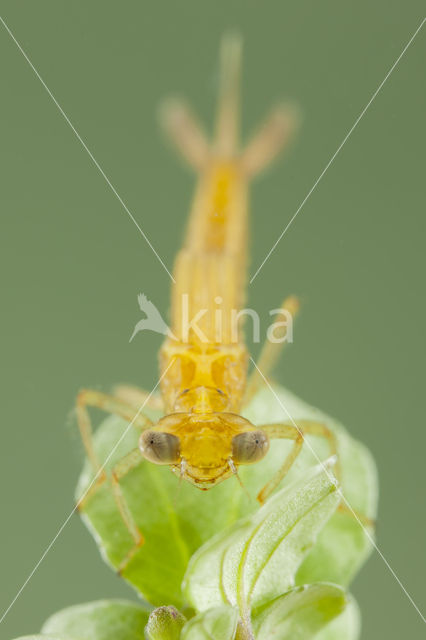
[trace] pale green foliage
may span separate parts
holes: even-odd
[[[343,612],[347,603],[345,593],[343,589],[334,585],[326,584],[317,584],[304,587],[297,587],[282,596],[275,599],[253,612],[253,625],[257,640],[270,640],[274,635],[278,638],[288,638],[292,640],[304,640],[312,637],[330,621]],[[348,638],[343,633],[340,638]],[[323,637],[331,638],[327,634]]]
[[[169,602],[180,608],[184,604],[181,585],[190,557],[205,542],[218,532],[225,530],[240,518],[257,511],[258,504],[254,497],[279,466],[292,445],[286,441],[273,441],[266,459],[256,464],[241,469],[241,477],[250,495],[250,501],[241,489],[236,479],[232,478],[206,492],[201,492],[185,481],[179,488],[177,479],[167,467],[159,467],[141,459],[140,465],[121,480],[121,486],[134,518],[145,538],[145,543],[131,561],[122,574],[149,601],[157,607]],[[316,543],[299,568],[295,584],[325,581],[347,585],[369,553],[371,545],[359,524],[348,514],[336,513],[325,526]],[[324,422],[335,432],[338,438],[344,492],[354,509],[371,518],[375,517],[377,486],[374,463],[365,447],[351,438],[342,426],[281,388],[276,388],[280,401],[294,419],[308,418]],[[105,558],[116,569],[134,544],[123,523],[109,488],[106,484],[98,490],[85,507],[83,517],[93,532]],[[288,416],[269,390],[264,389],[243,414],[257,424],[288,421]],[[309,444],[322,461],[330,455],[328,444],[320,437],[307,437],[307,441],[296,463],[281,486],[303,477],[307,470],[319,462],[309,449]],[[126,424],[118,418],[110,417],[100,427],[96,435],[96,444],[100,459],[105,460],[123,432]],[[109,468],[137,444],[138,433],[132,428],[120,445],[109,463]],[[80,496],[93,476],[87,463],[80,480],[77,492]]]
[[[69,608],[51,617],[35,640],[243,640],[253,637],[257,640],[358,640],[360,627],[357,605],[344,590],[371,550],[372,529],[367,533],[350,513],[336,511],[341,495],[334,479],[330,454],[327,441],[309,436],[295,465],[270,499],[260,508],[255,499],[258,492],[279,467],[292,444],[285,441],[273,441],[267,457],[260,463],[241,469],[241,478],[251,499],[247,497],[234,477],[207,492],[201,492],[187,483],[180,485],[168,468],[156,466],[144,460],[121,480],[120,484],[130,510],[146,541],[123,570],[123,575],[155,609],[150,612],[138,605],[119,601],[102,601]],[[310,419],[325,423],[337,435],[343,492],[352,507],[361,516],[374,519],[376,514],[377,484],[374,462],[366,448],[351,438],[342,426],[281,388],[275,388],[280,402],[265,388],[243,414],[255,424],[288,421],[288,413],[295,420]],[[83,506],[83,518],[93,533],[103,556],[113,568],[118,568],[135,544],[121,518],[109,486],[106,482]],[[100,460],[105,460],[127,427],[122,420],[111,416],[101,424],[95,436],[95,445]],[[137,446],[138,433],[132,428],[126,435],[107,466],[108,472],[125,453]],[[76,491],[79,497],[90,484],[93,474],[87,462]]]
[[[104,600],[70,607],[59,612],[50,617],[43,626],[42,633],[54,636],[64,640],[145,640],[144,628],[148,620],[149,612],[140,606],[129,602]]]
[[[346,606],[344,612],[332,621],[320,632],[315,635],[315,640],[356,640],[359,638],[361,629],[360,616],[358,605],[352,597],[348,596],[346,599]]]
[[[246,412],[246,416],[255,423],[266,422],[265,415],[270,422],[289,421],[288,414],[296,421],[305,418],[325,424],[336,434],[341,471],[340,481],[343,493],[351,507],[358,513],[372,520],[376,518],[378,490],[377,474],[374,460],[365,446],[350,436],[342,425],[324,413],[309,405],[281,387],[276,387],[275,391],[280,401],[267,389],[258,394]],[[336,512],[320,533],[316,543],[302,564],[296,576],[296,584],[303,584],[322,581],[332,582],[342,585],[348,585],[371,552],[372,545],[365,532],[355,518],[347,513]],[[329,451],[328,445],[323,438],[307,436],[302,451],[283,484],[289,483],[296,479],[304,476],[306,469],[327,458]],[[284,451],[288,450],[289,444],[281,442],[274,442],[272,451],[265,462],[263,472],[267,477],[279,467]],[[373,537],[374,533],[370,527],[369,532]]]
[[[336,509],[339,499],[334,479],[328,468],[317,467],[309,473],[308,479],[283,488],[255,513],[233,527],[231,531],[220,533],[196,552],[189,565],[184,582],[184,593],[191,605],[199,611],[223,604],[230,604],[239,608],[242,616],[247,615],[251,609],[259,606],[288,591],[294,584],[296,572],[304,557],[315,542],[316,536]]]
[[[236,610],[228,606],[222,606],[202,612],[190,620],[185,626],[182,631],[181,640],[234,640],[238,619],[238,614]]]

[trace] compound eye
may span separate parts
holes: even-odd
[[[265,433],[261,431],[251,431],[242,433],[234,437],[232,441],[232,456],[234,461],[238,464],[247,464],[256,462],[265,456],[269,448],[269,440]]]
[[[179,462],[180,452],[180,442],[178,437],[172,434],[163,432],[149,431],[145,431],[141,436],[139,442],[139,447],[144,457],[151,462],[158,464],[175,464]]]

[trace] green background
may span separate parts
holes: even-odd
[[[211,124],[217,81],[217,52],[221,34],[230,27],[244,34],[243,127],[247,134],[277,97],[289,97],[302,106],[303,126],[291,152],[254,186],[252,205],[252,272],[257,268],[420,23],[421,3],[383,0],[372,2],[192,1],[2,0],[0,13],[169,268],[180,244],[195,178],[178,163],[158,132],[156,106],[169,93],[186,93],[206,123]],[[167,275],[57,109],[4,27],[0,24],[1,96],[1,211],[2,381],[0,606],[6,608],[73,507],[73,492],[83,452],[71,413],[77,390],[84,385],[107,390],[114,382],[129,381],[151,389],[157,379],[156,355],[162,337],[145,332],[129,345],[128,339],[139,316],[136,296],[141,290],[167,312],[170,282]],[[424,421],[424,176],[421,165],[421,135],[426,107],[422,73],[426,34],[423,28],[249,290],[249,303],[265,317],[288,293],[298,293],[305,304],[295,332],[295,342],[283,358],[277,378],[303,398],[335,416],[372,449],[378,464],[381,486],[378,547],[420,607],[424,589],[424,513],[422,495],[425,438]],[[0,627],[2,640],[38,630],[44,618],[65,605],[111,596],[134,597],[132,591],[102,563],[94,543],[77,516],[73,516]],[[363,638],[421,638],[422,620],[376,552],[352,587],[363,612]]]

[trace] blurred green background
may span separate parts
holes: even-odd
[[[290,153],[254,186],[252,206],[252,272],[257,268],[420,23],[423,3],[398,1],[206,2],[199,0],[162,1],[2,0],[0,13],[169,268],[180,244],[195,178],[178,163],[158,132],[155,109],[164,96],[178,92],[188,96],[206,123],[211,125],[217,86],[217,56],[220,37],[227,28],[239,29],[244,36],[243,125],[247,134],[277,97],[288,97],[300,104],[304,118],[300,134]],[[1,174],[2,381],[0,605],[5,610],[73,507],[73,493],[83,454],[71,413],[77,390],[84,385],[107,390],[114,382],[129,381],[151,389],[157,379],[156,355],[162,337],[145,332],[129,345],[129,335],[140,316],[135,295],[143,290],[165,314],[168,308],[170,280],[4,28],[0,24],[1,94]],[[423,28],[249,290],[249,303],[266,317],[287,293],[298,293],[305,303],[295,331],[295,343],[284,356],[277,378],[303,398],[339,419],[372,450],[378,463],[381,487],[378,538],[380,549],[415,601],[421,606],[424,588],[424,493],[424,228],[421,135],[425,110],[423,71],[426,33]],[[48,614],[73,603],[113,596],[136,597],[102,562],[92,539],[77,516],[73,516],[0,627],[2,640],[37,631]],[[363,613],[363,638],[421,638],[421,618],[376,552],[352,586]]]

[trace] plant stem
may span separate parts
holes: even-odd
[[[252,630],[251,623],[250,619],[240,619],[238,624],[236,633],[235,640],[255,640],[255,638]]]

